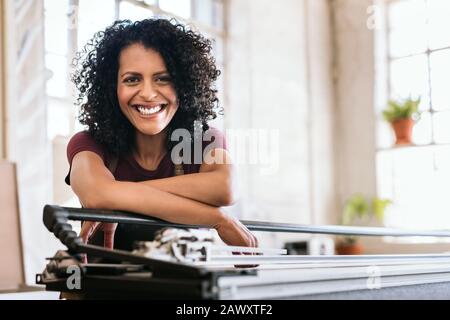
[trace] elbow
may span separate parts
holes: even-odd
[[[233,199],[228,198],[228,196],[221,195],[220,198],[216,199],[213,204],[214,205],[218,207],[225,207],[230,206],[234,204],[232,200]]]
[[[224,197],[218,201],[217,206],[222,207],[231,206],[235,204],[236,202],[236,200],[231,196],[228,196]]]
[[[80,202],[83,207],[83,208],[92,209],[105,209],[104,203],[100,196],[94,195],[88,195],[90,196],[85,196],[79,197]]]
[[[218,202],[217,205],[221,207],[234,205],[238,200],[238,195],[231,183],[227,183],[223,189],[222,193],[217,202]]]
[[[93,209],[113,209],[109,208],[110,204],[107,200],[107,195],[103,186],[101,187],[91,188],[87,188],[81,192],[76,193],[81,204],[84,208]]]
[[[230,206],[234,205],[237,201],[237,196],[232,192],[230,192],[223,196],[224,197],[220,200],[222,201],[222,205],[220,206]]]

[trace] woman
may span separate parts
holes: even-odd
[[[139,22],[118,21],[104,31],[97,33],[77,57],[78,69],[72,78],[79,92],[78,103],[81,107],[80,122],[87,127],[87,131],[77,133],[69,142],[67,153],[71,169],[66,179],[84,207],[129,211],[147,215],[175,223],[204,225],[215,228],[223,241],[229,245],[248,246],[257,246],[257,240],[240,222],[224,213],[221,207],[232,204],[234,200],[233,183],[233,167],[221,134],[217,129],[211,129],[215,137],[214,144],[199,164],[183,163],[181,167],[174,164],[172,151],[177,143],[170,140],[175,129],[184,129],[193,134],[196,129],[194,123],[200,123],[203,131],[209,129],[207,121],[216,118],[217,97],[214,82],[219,74],[211,54],[211,43],[200,35],[166,19],[148,19]],[[87,242],[97,230],[103,229],[105,246],[111,248],[131,249],[133,240],[152,237],[153,229],[126,225],[104,224],[87,222],[82,225],[81,236]],[[225,159],[224,164],[212,163],[208,160],[220,158]]]

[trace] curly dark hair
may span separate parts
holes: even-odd
[[[188,129],[193,137],[194,127],[194,121],[199,121],[205,131],[209,128],[207,122],[217,117],[217,112],[223,112],[219,107],[215,82],[221,72],[216,68],[215,60],[212,54],[212,44],[210,40],[174,20],[154,18],[140,21],[121,20],[115,22],[104,31],[97,32],[81,51],[77,53],[74,63],[76,70],[71,78],[78,90],[76,105],[80,106],[80,113],[78,118],[81,124],[86,125],[89,133],[93,136],[96,141],[105,145],[110,152],[117,155],[129,152],[134,145],[135,129],[126,117],[121,112],[117,96],[117,80],[120,52],[126,47],[132,44],[139,43],[160,53],[172,79],[179,103],[179,108],[168,126],[167,145],[168,151],[174,146],[170,139],[171,132],[175,129],[180,128]]]

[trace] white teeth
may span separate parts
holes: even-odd
[[[147,108],[143,106],[137,106],[138,111],[142,114],[147,115],[153,114],[158,112],[162,109],[162,105],[159,105],[152,108]]]

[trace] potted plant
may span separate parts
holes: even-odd
[[[410,98],[403,100],[389,100],[387,108],[383,111],[383,115],[384,119],[390,123],[395,133],[396,139],[395,145],[404,145],[412,143],[412,131],[415,121],[418,121],[420,118],[420,114],[418,108],[421,99],[420,97],[416,99]]]
[[[341,219],[341,224],[346,225],[353,225],[356,220],[368,222],[372,217],[376,217],[379,221],[383,221],[386,207],[392,203],[391,200],[387,199],[373,198],[370,205],[363,195],[359,194],[355,194],[351,198],[347,200],[344,206]],[[340,255],[349,255],[362,254],[364,250],[362,245],[358,240],[359,238],[355,236],[346,236],[339,239],[336,246],[336,252]]]

